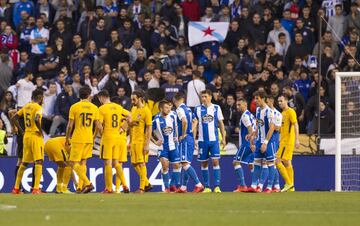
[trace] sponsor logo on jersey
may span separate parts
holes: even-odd
[[[202,121],[205,123],[209,123],[213,121],[214,119],[215,118],[211,115],[207,114],[202,117]]]
[[[173,128],[169,126],[165,127],[162,129],[162,131],[164,135],[168,135],[172,134],[173,130]]]

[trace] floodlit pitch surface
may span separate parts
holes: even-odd
[[[88,226],[117,225],[145,226],[152,225],[167,225],[171,226],[178,225],[184,226],[205,225],[316,225],[359,225],[360,219],[360,192],[343,193],[323,192],[297,192],[293,193],[263,194],[228,193],[213,194],[174,194],[148,193],[143,195],[129,194],[114,194],[106,195],[97,193],[85,195],[57,195],[53,194],[35,195],[20,195],[0,194],[0,226],[35,225],[84,225]]]

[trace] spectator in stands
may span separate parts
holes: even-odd
[[[0,103],[0,110],[5,113],[8,118],[10,118],[9,114],[7,113],[11,110],[16,109],[16,102],[12,93],[13,92],[7,91],[4,92],[3,97]]]
[[[168,55],[168,57],[164,59],[163,67],[163,71],[164,70],[172,72],[175,72],[177,67],[185,65],[185,59],[181,55],[177,55],[174,47],[173,46],[169,46],[167,51]]]
[[[194,71],[193,74],[193,79],[190,81],[189,81],[187,85],[186,102],[189,107],[193,109],[195,107],[199,105],[200,105],[200,96],[202,91],[206,89],[205,83],[201,80],[200,76],[200,72],[196,71]]]
[[[109,93],[110,97],[116,96],[118,88],[120,84],[119,79],[119,74],[116,70],[112,70],[114,71],[111,71],[109,79],[105,85],[104,89],[106,89]]]
[[[224,118],[224,124],[226,131],[227,136],[227,140],[230,140],[231,136],[235,131],[234,132],[236,125],[236,104],[235,97],[231,94],[227,94],[226,97],[226,103],[223,105],[222,110]]]
[[[320,116],[319,118],[318,111],[315,111],[313,120],[311,122],[311,126],[309,127],[310,131],[310,135],[318,132],[318,121],[320,117],[320,134],[333,134],[335,131],[335,115],[333,110],[327,106],[326,102],[322,99],[320,102]]]
[[[327,30],[332,32],[332,36],[335,41],[335,42],[340,43],[341,40],[345,32],[345,27],[346,19],[343,13],[342,5],[339,4],[335,6],[335,15],[330,17],[329,18],[327,25]]]
[[[234,82],[235,79],[237,74],[234,71],[234,67],[233,62],[230,61],[226,63],[226,71],[222,74],[221,75],[223,81],[222,86],[225,90],[228,90]]]
[[[170,72],[168,76],[167,82],[161,86],[162,90],[163,88],[165,92],[165,97],[166,99],[171,101],[174,95],[179,92],[183,92],[183,89],[181,85],[177,84],[176,83],[177,77],[175,73],[174,72]]]
[[[165,24],[161,22],[156,29],[152,34],[151,39],[151,43],[152,51],[156,51],[154,50],[159,49],[161,44],[166,44],[167,42],[167,38],[165,32],[166,25]]]
[[[334,42],[330,31],[326,31],[322,37],[321,43],[322,45],[323,50],[325,47],[326,46],[330,45],[331,47],[332,53],[331,55],[336,62],[338,60],[340,55],[338,45]],[[318,56],[319,54],[319,43],[320,42],[316,43],[313,49],[312,54],[313,55]]]
[[[23,11],[27,13],[28,15],[33,16],[34,14],[34,4],[32,1],[28,0],[20,0],[13,5],[13,23],[16,28],[20,23],[21,21],[21,15]]]
[[[130,65],[131,65],[136,61],[137,57],[137,50],[141,49],[143,51],[144,57],[145,59],[147,56],[145,47],[144,49],[142,45],[141,39],[137,38],[136,38],[133,43],[133,44],[129,50]]]
[[[120,41],[115,41],[114,44],[114,46],[110,48],[109,53],[110,65],[112,69],[116,68],[118,66],[118,62],[124,63],[129,61],[129,57],[128,53],[124,50],[124,47]]]
[[[32,72],[28,71],[25,72],[25,77],[22,79],[18,80],[16,84],[17,92],[17,108],[21,108],[26,104],[31,101],[32,91],[36,88],[32,81],[33,80],[33,76]]]
[[[69,112],[71,105],[72,105],[78,101],[78,99],[76,95],[73,91],[72,84],[71,82],[66,82],[65,87],[63,92],[57,96],[54,108],[54,116],[50,129],[49,136],[53,136],[57,134],[57,131],[60,126],[64,127],[67,123],[68,118],[69,116]],[[65,131],[65,128],[61,128],[60,131],[63,132]]]
[[[185,17],[186,17],[191,21],[200,21],[200,7],[197,1],[191,0],[185,0],[182,4],[183,9],[183,13]]]
[[[102,70],[103,70],[105,64],[108,64],[110,62],[108,54],[108,49],[106,48],[100,48],[99,51],[99,55],[95,58],[93,66],[93,71],[95,75],[99,75],[101,71]]]
[[[72,72],[75,73],[80,73],[81,76],[82,74],[82,70],[85,65],[91,65],[91,63],[90,59],[86,56],[84,48],[80,47],[77,50],[73,59],[74,59],[72,63]]]
[[[303,58],[307,57],[311,52],[311,46],[303,42],[303,38],[301,33],[299,32],[298,31],[295,35],[295,42],[292,43],[289,47],[286,54],[285,60],[285,64],[288,70],[290,70],[291,65],[293,65],[295,61],[295,57],[298,56],[302,57]]]
[[[291,39],[293,37],[295,24],[293,20],[291,18],[291,13],[289,9],[287,9],[283,11],[283,17],[280,22],[281,22],[282,28],[283,26],[288,33],[289,33]]]
[[[294,33],[299,32],[301,33],[303,38],[303,42],[308,44],[311,49],[314,47],[315,43],[314,35],[312,31],[306,27],[305,28],[304,20],[302,18],[298,18],[296,21],[296,25],[294,29]]]
[[[0,51],[4,49],[5,48],[9,51],[13,51],[17,49],[18,47],[19,42],[18,37],[16,33],[11,27],[10,25],[7,25],[5,28],[4,32],[0,35]]]
[[[243,35],[244,37],[244,29],[239,27],[239,22],[236,20],[232,20],[230,24],[230,28],[228,32],[226,37],[225,42],[228,46],[237,46],[239,40]]]
[[[47,46],[45,50],[45,54],[47,54],[40,60],[38,70],[39,71],[41,76],[45,79],[50,79],[55,78],[59,70],[59,58],[58,56],[54,54],[53,48],[51,46]]]
[[[11,5],[7,3],[9,2],[6,0],[1,0],[0,3],[0,20],[2,21],[6,21],[9,25],[11,22],[11,13],[12,15],[11,9]]]
[[[312,81],[311,80],[309,77],[307,72],[305,71],[301,71],[300,75],[300,79],[299,79],[295,81],[295,85],[296,85],[298,89],[300,94],[301,94],[305,101],[306,102],[308,101],[309,97],[309,93]]]
[[[31,31],[30,38],[30,44],[32,45],[31,54],[32,52],[34,58],[34,62],[37,68],[40,58],[45,52],[45,48],[47,45],[49,38],[49,30],[44,27],[44,22],[42,18],[38,18],[36,21],[36,27]]]
[[[46,133],[49,133],[52,120],[54,117],[54,109],[56,101],[57,95],[56,90],[56,86],[55,82],[51,82],[48,86],[48,90],[44,93],[43,114],[43,120],[42,120]]]
[[[66,53],[69,53],[70,51],[70,47],[72,47],[68,44],[71,43],[72,37],[71,32],[68,30],[66,30],[65,24],[64,20],[61,19],[56,22],[56,31],[52,32],[50,38],[51,36],[50,43],[51,45],[55,45],[56,44],[55,42],[58,37],[61,37],[64,43],[65,43],[64,48]]]
[[[0,95],[4,93],[8,88],[10,85],[11,79],[12,81],[13,72],[12,68],[8,65],[9,57],[5,54],[0,54],[0,91]]]
[[[133,43],[133,42],[136,37],[135,29],[133,27],[132,23],[130,19],[126,19],[123,24],[123,26],[119,28],[118,33],[119,33],[119,37],[125,49],[129,49]]]
[[[50,4],[48,0],[39,0],[35,6],[34,12],[35,16],[36,17],[40,17],[41,14],[45,14],[48,18],[50,24],[51,22],[51,25],[54,21],[54,19],[56,11],[54,7]]]
[[[344,29],[345,31],[349,29],[350,28],[355,28],[357,33],[360,33],[360,10],[359,12],[357,3],[353,2],[354,3],[351,3],[350,13],[347,15],[345,23],[345,27]]]
[[[119,101],[125,109],[130,111],[131,107],[131,100],[127,95],[126,97],[126,92],[124,87],[123,86],[119,86],[121,87],[118,87],[117,92],[117,96],[114,96],[119,99]]]
[[[253,16],[252,20],[252,24],[249,26],[248,27],[248,31],[249,37],[252,42],[258,41],[264,43],[266,42],[266,29],[262,22],[261,24],[261,19],[260,14],[256,13]]]
[[[307,106],[305,101],[301,94],[298,91],[296,86],[287,86],[283,88],[283,93],[288,96],[288,103],[289,107],[293,108],[296,112],[298,120],[300,130],[304,133],[305,123],[306,125],[305,116],[309,116],[306,114],[305,113],[305,109]]]

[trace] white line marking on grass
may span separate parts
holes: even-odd
[[[8,210],[12,210],[17,208],[17,206],[13,205],[0,205],[0,210],[6,210],[4,211]]]

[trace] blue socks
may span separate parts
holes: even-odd
[[[245,186],[245,182],[243,169],[242,169],[241,165],[238,165],[234,166],[235,171],[238,182],[240,186]]]
[[[169,174],[167,170],[166,172],[162,172],[162,177],[165,188],[168,189],[170,187],[169,184]]]
[[[280,189],[279,180],[279,173],[276,167],[275,166],[274,173],[274,180],[273,187],[278,188],[276,189]]]
[[[213,167],[214,182],[214,186],[216,187],[220,186],[221,176],[220,166],[217,166]]]
[[[201,171],[204,182],[204,186],[207,188],[211,187],[210,186],[209,179],[209,172],[208,167],[204,168],[205,167],[201,167]]]
[[[174,181],[172,185],[171,183],[170,186],[175,185],[177,187],[179,187],[180,183],[181,172],[181,168],[177,169],[173,169],[172,175],[172,179],[171,182]]]
[[[260,188],[262,189],[264,184],[266,181],[269,175],[269,170],[267,165],[263,165],[262,167],[260,179],[259,184]]]
[[[195,183],[195,184],[199,184],[200,182],[199,178],[198,177],[194,168],[190,165],[187,165],[183,167],[184,169],[184,178],[183,185],[186,186],[188,182],[189,178],[189,177],[193,179]]]

